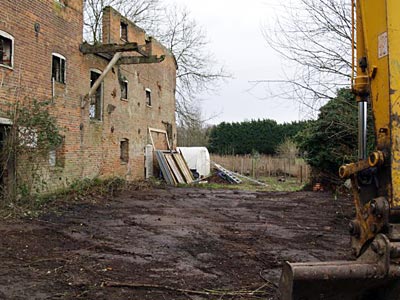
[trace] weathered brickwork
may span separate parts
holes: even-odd
[[[176,64],[174,58],[163,46],[153,39],[152,43],[153,55],[166,55],[165,61],[153,64],[117,65],[108,74],[102,84],[101,121],[89,118],[89,105],[81,106],[82,101],[90,88],[90,72],[94,70],[102,72],[110,61],[92,54],[82,54],[79,49],[83,39],[83,0],[30,0],[1,0],[0,5],[0,34],[5,32],[13,37],[13,68],[0,65],[0,117],[7,117],[7,111],[15,101],[29,101],[25,99],[52,100],[50,111],[57,119],[58,124],[65,136],[63,148],[56,154],[63,157],[63,164],[48,168],[47,179],[53,187],[62,187],[77,179],[100,177],[122,176],[129,180],[144,178],[144,146],[150,143],[149,127],[165,130],[169,127],[172,143],[176,144],[175,109],[175,94]],[[144,31],[125,19],[114,9],[107,6],[104,10],[103,27],[103,43],[123,44],[120,35],[121,22],[127,24],[128,41],[145,45],[147,37]],[[65,84],[56,82],[52,83],[52,53],[65,57],[66,65],[66,73]],[[126,163],[120,159],[120,141],[129,141],[129,159]],[[120,78],[128,82],[127,99],[121,99]],[[146,91],[151,91],[151,106],[147,105]],[[133,53],[123,55],[139,55]]]

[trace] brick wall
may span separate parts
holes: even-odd
[[[83,25],[82,0],[67,0],[60,4],[58,0],[43,0],[39,1],[21,0],[2,0],[0,4],[0,30],[14,36],[14,64],[13,69],[0,66],[0,117],[7,117],[7,110],[17,101],[23,102],[33,98],[41,100],[53,100],[50,108],[65,136],[65,142],[63,148],[64,166],[46,167],[50,189],[66,185],[77,179],[99,177],[121,176],[130,180],[144,177],[144,146],[150,142],[148,127],[166,130],[165,122],[172,124],[172,141],[176,145],[175,108],[175,90],[176,68],[173,56],[161,45],[153,39],[153,54],[167,56],[163,62],[156,64],[128,65],[115,66],[102,83],[102,99],[101,120],[93,120],[89,118],[89,104],[81,109],[81,100],[90,90],[90,70],[103,71],[109,61],[94,55],[83,55],[79,50],[79,46],[82,42],[82,29]],[[128,26],[128,41],[145,44],[145,32],[124,18],[112,8],[108,7],[104,9],[103,32],[103,42],[123,44],[120,38],[120,25],[123,20]],[[66,84],[56,83],[53,88],[51,77],[52,53],[58,53],[66,58]],[[129,140],[129,161],[125,163],[120,161],[120,144],[122,140]],[[128,96],[126,100],[121,100],[121,90],[119,81],[121,77],[128,81]],[[146,105],[146,89],[151,90],[152,106]],[[41,29],[36,33],[35,28]]]

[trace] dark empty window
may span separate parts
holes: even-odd
[[[120,36],[122,40],[127,41],[128,41],[128,25],[125,23],[121,22],[120,29]]]
[[[125,139],[120,142],[120,158],[121,162],[126,163],[130,162],[129,161],[129,140],[127,139]]]
[[[128,81],[125,80],[121,82],[121,99],[125,99],[124,100],[128,99]]]
[[[91,119],[97,120],[101,120],[102,99],[102,84],[100,84],[96,91],[90,100],[89,114]],[[100,74],[96,72],[91,71],[90,74],[90,86],[94,86],[93,85],[100,76]]]
[[[146,104],[149,106],[153,105],[152,104],[151,94],[151,90],[150,89],[146,89]]]
[[[52,59],[52,78],[57,82],[61,83],[65,83],[65,75],[66,69],[65,70],[66,63],[64,62],[66,62],[65,58],[59,55],[55,54],[53,54]]]
[[[0,65],[9,66],[7,67],[12,67],[13,44],[13,40],[7,36],[5,36],[6,34],[3,35],[1,31],[0,32]]]

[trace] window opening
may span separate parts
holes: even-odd
[[[0,32],[0,65],[9,66],[7,67],[12,67],[13,47],[13,39],[7,37],[3,35],[1,31]]]
[[[65,83],[65,77],[66,70],[65,65],[66,67],[66,62],[65,58],[60,55],[54,54],[52,56],[52,77],[54,81],[61,83]]]
[[[121,21],[120,28],[120,37],[122,40],[127,42],[128,40],[128,25],[126,23],[122,22]]]
[[[126,163],[130,162],[129,161],[129,140],[127,139],[125,139],[120,142],[120,158],[121,162]]]
[[[150,89],[146,89],[146,103],[148,106],[152,106],[151,91]]]
[[[127,100],[128,98],[128,81],[124,80],[125,81],[121,81],[121,99]]]
[[[90,104],[89,111],[90,118],[96,120],[101,120],[102,97],[102,85],[101,83],[92,97]],[[96,72],[92,71],[90,73],[90,86],[92,87],[93,85],[100,76],[100,74]]]
[[[56,165],[57,156],[56,154],[56,150],[50,150],[49,153],[49,164],[51,167],[55,167]]]

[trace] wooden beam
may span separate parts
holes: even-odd
[[[109,61],[112,59],[114,54],[112,53],[98,53],[94,55],[98,55],[97,56]]]
[[[165,55],[163,55],[159,57],[155,56],[146,57],[136,56],[131,56],[121,57],[117,63],[117,65],[137,64],[143,64],[158,63],[162,62],[165,58]]]
[[[90,54],[109,53],[124,52],[131,51],[135,51],[139,53],[144,56],[148,56],[148,51],[144,50],[146,46],[141,46],[136,43],[114,44],[102,44],[92,45],[85,42],[80,45],[80,51],[84,54]]]
[[[149,49],[152,49],[148,47],[147,44],[145,45],[139,45],[137,50],[135,51],[137,52],[145,57],[149,57],[151,54],[151,50]]]
[[[121,52],[117,52],[109,63],[104,70],[100,76],[94,83],[91,88],[88,94],[89,99],[95,92],[100,85],[103,80],[120,58],[122,54]]]
[[[106,76],[117,62],[120,58],[122,56],[122,52],[117,52],[109,63],[104,70],[100,76],[94,83],[90,89],[89,92],[84,98],[81,103],[81,108],[83,109],[90,100],[91,96],[94,94],[98,87],[99,87]]]
[[[166,139],[168,150],[171,150],[171,147],[169,141],[167,132],[164,130],[162,130],[154,128],[149,127],[148,129],[151,142],[154,150],[157,150],[155,146],[154,141],[152,135],[153,132],[164,134]]]

